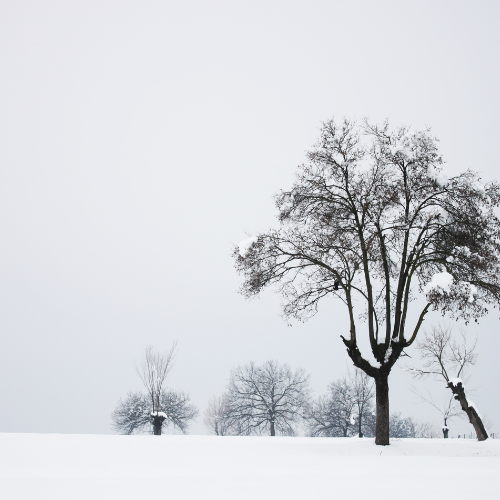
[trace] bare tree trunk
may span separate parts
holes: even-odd
[[[270,434],[271,436],[275,436],[275,424],[274,420],[271,420],[270,423]]]
[[[464,389],[462,382],[458,382],[456,385],[449,381],[448,386],[452,391],[456,400],[458,400],[460,404],[462,409],[467,415],[476,432],[477,438],[479,441],[483,441],[489,438],[481,418],[474,407],[469,405],[467,401]]]
[[[154,415],[151,417],[151,421],[153,426],[153,434],[156,435],[161,435],[162,431],[162,425],[165,419],[166,418],[160,415]]]
[[[449,430],[447,426],[447,418],[444,418],[444,425],[442,429],[444,438],[448,438]]]
[[[376,397],[376,428],[375,445],[389,445],[389,395],[388,374],[378,372],[380,373],[375,377]]]

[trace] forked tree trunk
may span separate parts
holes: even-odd
[[[375,377],[376,399],[376,428],[375,445],[389,445],[389,395],[388,374],[380,373]]]
[[[153,434],[156,435],[161,435],[162,431],[162,425],[165,419],[165,417],[161,415],[153,415],[151,416],[151,420],[153,427]]]
[[[375,445],[389,445],[389,391],[388,378],[392,367],[402,352],[404,345],[403,343],[391,342],[392,352],[387,363],[379,368],[372,367],[362,356],[354,341],[348,340],[341,336],[342,339],[347,348],[348,354],[355,366],[362,370],[369,376],[375,379],[376,399],[376,418]]]

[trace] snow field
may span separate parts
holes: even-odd
[[[390,447],[376,447],[373,439],[343,438],[226,437],[204,436],[145,436],[18,434],[0,434],[0,499],[28,499],[118,499],[123,500],[157,496],[170,499],[247,500],[288,499],[398,499],[413,500],[447,498],[495,498],[500,468],[500,442],[491,439],[481,443],[471,440],[427,440],[421,439],[393,440]]]

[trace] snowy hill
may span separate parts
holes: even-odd
[[[122,500],[144,498],[241,500],[246,499],[359,499],[364,498],[409,500],[427,498],[495,498],[500,468],[500,440],[488,440],[482,443],[471,440],[393,440],[390,447],[376,447],[372,439],[184,436],[143,436],[0,434],[0,498],[12,500],[23,499],[118,499]]]

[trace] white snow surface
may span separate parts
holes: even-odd
[[[429,175],[434,178],[435,178],[439,185],[443,186],[447,184],[449,181],[449,177],[442,166],[438,166],[434,167],[430,167],[428,171]]]
[[[462,439],[394,439],[389,447],[376,446],[373,439],[345,438],[170,436],[51,435],[47,434],[0,434],[0,498],[12,500],[29,499],[74,500],[135,499],[156,496],[185,500],[275,500],[279,498],[293,500],[345,498],[349,499],[420,500],[424,498],[495,498],[498,493],[498,471],[500,467],[500,440],[489,439],[484,442]]]
[[[462,286],[466,288],[466,292],[469,294],[468,302],[472,303],[474,301],[476,294],[477,296],[478,291],[476,286],[467,282],[460,282]]]
[[[443,272],[434,274],[431,280],[424,288],[424,293],[426,294],[435,289],[439,289],[444,292],[449,292],[450,288],[452,285],[454,280],[452,275],[445,271]]]
[[[240,257],[245,258],[249,251],[252,245],[258,241],[258,236],[254,235],[242,241],[238,244],[239,251]]]
[[[152,412],[151,415],[152,417],[157,416],[164,417],[166,419],[168,418],[166,414],[167,413],[161,412],[160,412],[154,411],[156,412]]]
[[[473,401],[469,400],[468,401],[468,406],[474,408],[479,417],[482,418],[481,414],[480,414],[478,409],[476,405]]]

